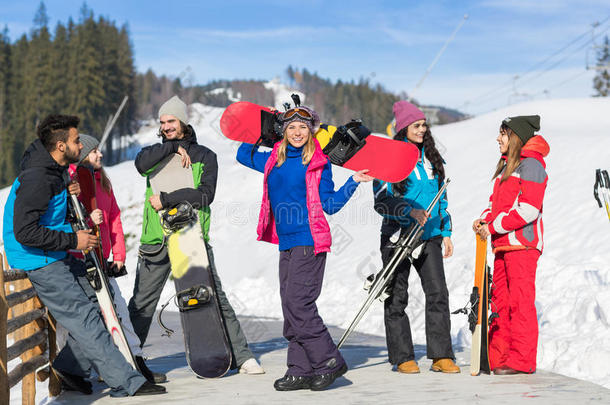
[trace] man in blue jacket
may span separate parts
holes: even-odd
[[[77,162],[82,148],[78,131],[79,117],[63,115],[51,115],[44,119],[37,129],[38,138],[26,150],[21,161],[20,172],[11,189],[5,208],[3,221],[3,236],[7,258],[12,268],[25,270],[40,299],[59,323],[69,331],[68,341],[53,363],[53,368],[57,371],[67,388],[91,394],[91,384],[85,380],[91,367],[95,368],[103,379],[112,389],[111,395],[116,396],[157,394],[165,392],[165,388],[150,383],[128,363],[115,345],[101,318],[95,299],[95,293],[86,279],[85,264],[66,252],[72,249],[82,250],[98,246],[97,237],[86,231],[74,232],[67,220],[68,184],[67,168],[69,164]],[[77,358],[79,364],[68,364],[67,358]],[[79,371],[79,375],[73,374],[75,369]]]

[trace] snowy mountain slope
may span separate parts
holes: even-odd
[[[594,168],[610,168],[610,140],[608,136],[610,99],[551,100],[520,104],[468,120],[431,129],[447,163],[446,170],[452,181],[449,187],[449,209],[453,218],[455,253],[445,264],[451,308],[455,309],[467,303],[473,280],[474,239],[470,226],[486,205],[491,189],[491,177],[499,155],[496,139],[500,121],[508,115],[541,114],[542,134],[552,147],[547,162],[549,181],[544,205],[545,251],[539,262],[537,278],[537,304],[540,328],[538,364],[541,368],[592,381],[610,387],[610,287],[610,224],[593,199]],[[223,109],[193,104],[190,117],[199,141],[217,152],[219,165],[217,194],[212,207],[212,241],[216,262],[225,289],[238,314],[281,318],[277,276],[277,246],[256,241],[256,225],[262,189],[262,175],[240,165],[234,160],[238,145],[219,134],[218,122]],[[373,211],[373,198],[370,184],[360,185],[356,194],[341,212],[329,218],[333,235],[333,253],[328,256],[324,288],[318,302],[320,313],[327,323],[345,327],[364,298],[362,283],[365,276],[380,268],[379,239],[380,216]],[[120,279],[124,295],[129,297],[134,280],[145,183],[130,161],[108,169],[123,215],[123,222],[127,238],[129,275]],[[416,343],[424,343],[423,294],[416,274],[411,277],[409,314]],[[359,330],[380,335],[384,333],[381,303],[376,303],[359,326]],[[469,345],[471,340],[464,315],[452,315],[452,335],[456,345]],[[159,141],[153,124],[131,138],[143,145]],[[351,172],[341,168],[333,168],[336,188],[347,179]],[[162,296],[162,303],[173,294],[173,287],[169,282]],[[4,206],[8,192],[8,188],[0,190],[0,207]]]

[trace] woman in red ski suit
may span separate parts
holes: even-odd
[[[485,238],[490,235],[495,256],[491,296],[492,308],[500,315],[491,323],[489,331],[489,356],[491,369],[499,375],[535,372],[538,335],[537,314],[535,304],[535,277],[538,259],[543,249],[543,229],[542,214],[543,200],[548,178],[545,169],[544,157],[549,154],[549,146],[543,137],[533,133],[540,129],[540,116],[513,116],[503,120],[497,140],[502,155],[496,169],[494,185],[488,208],[473,224],[473,230]]]

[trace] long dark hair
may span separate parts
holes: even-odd
[[[445,176],[444,165],[444,161],[436,147],[434,139],[431,134],[429,126],[424,134],[422,145],[423,146],[425,158],[430,161],[433,167],[433,174],[437,175],[439,187],[443,183]],[[394,139],[403,141],[407,140],[407,135],[408,127],[405,127],[398,132],[394,138]],[[398,183],[394,183],[394,187],[399,193],[404,193],[407,179],[405,179]]]
[[[492,180],[496,178],[504,170],[501,180],[502,183],[509,178],[517,167],[521,164],[521,152],[523,145],[523,143],[519,137],[515,134],[513,130],[503,123],[500,129],[506,132],[509,138],[508,143],[508,149],[505,157],[501,156],[497,164],[495,173],[492,178]]]

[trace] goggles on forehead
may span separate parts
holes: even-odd
[[[302,108],[296,107],[281,114],[281,119],[284,123],[285,122],[292,119],[296,116],[307,121],[313,121],[313,116],[306,110]]]

